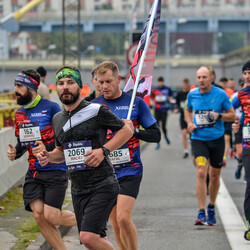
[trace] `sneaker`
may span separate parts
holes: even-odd
[[[211,208],[207,207],[207,224],[210,226],[212,226],[216,224],[215,212],[215,208]]]
[[[160,148],[160,143],[157,143],[156,148],[155,146],[155,150],[161,149]]]
[[[231,149],[230,154],[230,158],[234,158],[236,155],[236,154],[235,150]]]
[[[171,145],[171,143],[168,137],[166,135],[165,137],[166,142],[169,146],[170,143]]]
[[[236,179],[240,179],[241,177],[241,171],[243,166],[242,165],[238,165],[237,168],[237,170],[235,172],[235,177]]]
[[[198,216],[194,224],[195,225],[205,225],[207,224],[205,210],[201,209],[202,210],[199,210]]]
[[[226,165],[226,159],[223,159],[222,166],[225,167]]]
[[[184,159],[188,158],[189,154],[188,153],[184,153],[183,157]]]
[[[250,241],[250,230],[249,230],[245,232],[244,235],[245,240]]]

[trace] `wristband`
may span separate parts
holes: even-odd
[[[219,119],[223,118],[222,117],[222,114],[220,112],[218,118]]]

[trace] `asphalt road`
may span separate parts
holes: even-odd
[[[193,223],[196,218],[198,210],[195,188],[195,179],[196,171],[192,163],[191,156],[187,159],[182,159],[183,152],[181,142],[181,137],[178,120],[178,115],[170,114],[168,124],[168,131],[171,145],[167,145],[163,138],[160,150],[155,150],[155,144],[148,144],[142,152],[142,158],[144,165],[144,174],[139,195],[134,210],[134,222],[137,228],[138,234],[139,249],[142,250],[194,250],[198,249],[209,250],[250,249],[250,243],[243,239],[244,226],[240,227],[240,236],[234,235],[239,238],[239,244],[233,247],[230,244],[226,235],[222,221],[219,216],[218,207],[216,208],[217,214],[217,225],[212,227],[206,226],[194,226]],[[243,217],[243,205],[245,185],[243,177],[239,180],[234,179],[234,173],[236,166],[236,160],[228,158],[227,165],[222,171],[222,178],[240,214],[241,220]],[[77,229],[74,227],[65,235],[64,239],[67,249],[72,250],[84,249],[79,243]],[[109,224],[108,231],[108,238],[116,247],[111,226]],[[233,227],[229,226],[229,231],[234,234]]]

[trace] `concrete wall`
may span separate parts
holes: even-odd
[[[7,193],[11,188],[18,185],[24,181],[24,178],[28,168],[28,156],[27,152],[20,158],[19,159],[12,162],[7,158],[8,143],[10,143],[15,146],[16,144],[16,139],[14,135],[14,128],[4,128],[0,130],[0,197]]]

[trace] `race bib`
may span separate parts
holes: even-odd
[[[120,169],[125,167],[130,166],[130,160],[131,162],[130,156],[129,149],[127,144],[124,144],[123,146],[118,149],[111,152],[109,156],[111,162],[115,169]]]
[[[86,141],[84,141],[68,142],[63,144],[63,145],[65,160],[69,172],[70,172],[82,170],[89,170],[94,168],[84,164],[84,160],[85,161],[87,157],[84,156],[86,153],[92,150],[92,144],[90,140]]]
[[[185,101],[181,101],[180,104],[180,108],[183,109],[185,108]]]
[[[200,128],[204,128],[213,127],[215,125],[215,121],[210,122],[207,117],[209,111],[203,110],[199,110],[201,111],[195,111],[195,117],[196,123],[199,129]]]
[[[32,122],[28,123],[22,123],[20,124],[19,135],[20,141],[22,146],[31,146],[35,144],[35,141],[37,141],[41,140],[41,135],[39,126],[39,122]]]
[[[250,142],[250,123],[246,123],[245,125],[244,123],[243,132],[243,138],[245,142]]]
[[[167,96],[163,95],[156,95],[155,97],[155,101],[158,102],[162,103],[160,102],[166,102],[167,100]]]

